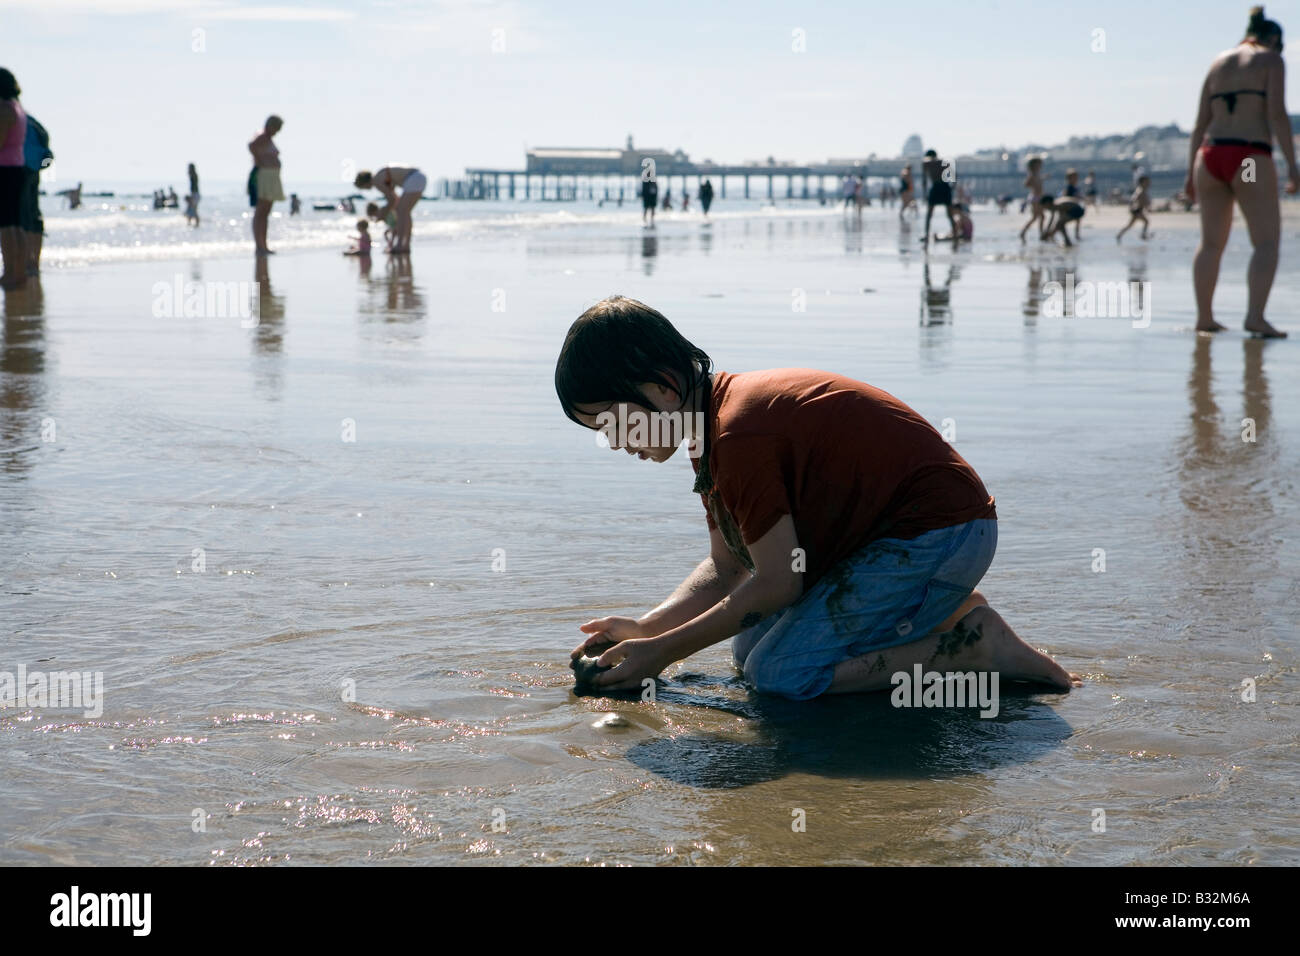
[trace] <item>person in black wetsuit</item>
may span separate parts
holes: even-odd
[[[935,206],[943,206],[950,221],[950,234],[955,238],[960,234],[952,209],[953,197],[950,179],[955,178],[949,161],[940,160],[935,150],[926,150],[923,166],[923,174],[929,185],[927,196],[927,212],[925,224],[925,233],[923,241],[928,244],[932,214]]]
[[[714,191],[710,180],[707,178],[700,184],[698,196],[706,219],[713,199]]]
[[[643,224],[648,214],[650,225],[653,226],[658,197],[658,191],[657,182],[653,179],[647,179],[642,181],[641,193],[643,205]]]

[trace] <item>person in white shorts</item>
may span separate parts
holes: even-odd
[[[392,210],[396,217],[395,236],[392,252],[396,254],[410,253],[412,226],[411,212],[427,185],[427,177],[415,167],[390,166],[382,168],[376,172],[362,171],[355,178],[354,185],[360,189],[374,188],[379,190],[387,199],[387,211]]]

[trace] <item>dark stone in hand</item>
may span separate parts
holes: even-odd
[[[582,656],[571,660],[570,665],[575,675],[575,692],[579,693],[588,692],[598,692],[599,689],[593,683],[594,678],[599,674],[612,668],[599,666],[597,660],[600,654],[609,649],[609,645],[602,645],[599,649],[594,649],[596,656]]]

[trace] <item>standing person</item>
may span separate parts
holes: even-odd
[[[1031,208],[1031,217],[1025,224],[1020,233],[1020,240],[1024,243],[1026,234],[1033,225],[1039,224],[1041,237],[1044,230],[1044,210],[1042,202],[1043,196],[1043,179],[1041,172],[1043,162],[1041,157],[1032,157],[1027,164],[1027,175],[1023,185],[1029,189],[1028,204]]]
[[[1287,193],[1300,191],[1300,177],[1284,95],[1283,29],[1275,22],[1265,18],[1263,7],[1253,7],[1244,39],[1235,47],[1216,57],[1202,86],[1197,122],[1191,135],[1188,176],[1183,191],[1188,198],[1199,200],[1202,236],[1193,263],[1198,331],[1217,332],[1226,328],[1213,319],[1212,303],[1222,256],[1231,228],[1234,201],[1242,209],[1253,248],[1247,274],[1248,304],[1244,330],[1261,337],[1286,337],[1263,317],[1278,263],[1280,214],[1276,168],[1272,159],[1273,139],[1280,145],[1288,166]]]
[[[44,224],[39,205],[40,192],[39,181],[41,171],[52,162],[54,155],[49,147],[49,134],[42,125],[28,113],[27,120],[27,132],[24,147],[25,173],[23,191],[19,209],[27,272],[31,274],[39,274],[44,232]]]
[[[658,190],[657,181],[653,178],[642,180],[641,193],[643,208],[643,225],[648,214],[650,227],[654,226],[657,204]]]
[[[929,184],[927,195],[927,211],[923,241],[928,243],[930,234],[931,217],[936,206],[943,206],[950,222],[950,233],[955,244],[960,234],[952,208],[953,198],[951,185],[945,177],[945,173],[949,167],[949,162],[939,159],[935,150],[926,150],[923,166],[923,176]]]
[[[1095,211],[1098,207],[1098,192],[1095,171],[1090,169],[1085,179],[1084,186],[1084,193],[1087,204],[1092,206]]]
[[[1151,205],[1149,188],[1151,179],[1147,176],[1143,176],[1139,181],[1138,187],[1134,192],[1129,205],[1130,220],[1119,232],[1116,237],[1117,243],[1121,242],[1123,235],[1139,220],[1142,224],[1142,239],[1147,239],[1149,223],[1146,214]]]
[[[683,184],[683,190],[681,207],[681,211],[686,212],[688,211],[689,203],[689,192]]]
[[[910,208],[915,209],[915,200],[912,165],[907,162],[900,174],[900,202],[899,217],[901,221],[905,212]]]
[[[700,186],[698,196],[705,218],[707,219],[709,211],[713,198],[714,191],[710,180],[707,177]]]
[[[1134,161],[1131,166],[1131,171],[1132,185],[1133,189],[1138,188],[1139,181],[1146,173],[1146,168],[1138,162],[1138,159],[1143,157],[1144,154],[1140,153],[1135,156]]]
[[[854,198],[854,190],[855,186],[853,177],[847,173],[843,178],[842,185],[842,191],[843,205],[844,209],[848,209],[852,205]]]
[[[427,177],[416,167],[390,166],[382,168],[373,174],[368,171],[359,172],[353,184],[360,189],[375,188],[383,194],[395,216],[395,239],[392,249],[393,254],[410,254],[413,227],[412,212],[427,185]]]
[[[665,192],[662,204],[662,209],[668,211],[672,209],[671,194],[671,185],[665,188]]]
[[[267,228],[273,202],[285,200],[280,175],[281,165],[278,148],[274,145],[273,138],[282,128],[283,122],[279,116],[271,115],[267,119],[263,130],[247,145],[254,161],[254,168],[249,181],[250,202],[255,208],[253,223],[253,233],[257,256],[273,255],[267,244]]]
[[[20,210],[26,175],[26,164],[24,150],[27,132],[27,118],[19,99],[21,90],[14,76],[9,70],[0,68],[0,255],[3,261],[3,272],[0,276],[0,287],[8,290],[25,284],[27,259],[21,225]]]
[[[1081,199],[1083,193],[1078,181],[1078,175],[1077,170],[1071,168],[1066,171],[1066,183],[1060,195],[1065,198]],[[1082,219],[1075,219],[1075,241],[1081,241],[1080,228]]]
[[[299,215],[301,208],[301,203],[298,195],[295,193],[290,195],[290,216]]]
[[[187,199],[187,218],[189,218],[192,210],[193,225],[196,227],[200,225],[198,209],[201,196],[199,189],[199,179],[195,164],[190,162],[187,169],[190,187]]]

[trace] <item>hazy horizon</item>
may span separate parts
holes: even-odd
[[[1158,9],[1100,0],[1083,13],[1020,2],[934,2],[923,11],[761,2],[700,7],[673,0],[643,12],[576,0],[557,12],[532,3],[461,0],[396,0],[358,5],[318,0],[304,5],[166,0],[5,0],[7,44],[0,61],[20,79],[24,105],[50,129],[60,183],[158,183],[180,187],[185,163],[195,161],[207,182],[240,183],[249,164],[246,142],[272,111],[286,118],[279,142],[288,176],[305,184],[342,183],[344,169],[416,163],[435,177],[459,177],[466,166],[522,168],[526,148],[540,146],[622,146],[630,132],[639,146],[686,150],[694,159],[731,163],[767,158],[813,163],[840,156],[895,155],[913,132],[945,153],[1063,142],[1073,136],[1124,134],[1146,125],[1192,126],[1200,83],[1212,57],[1241,39],[1249,7],[1196,2]],[[1297,21],[1300,1],[1266,7],[1284,27]],[[1300,106],[1292,81],[1288,109]]]

